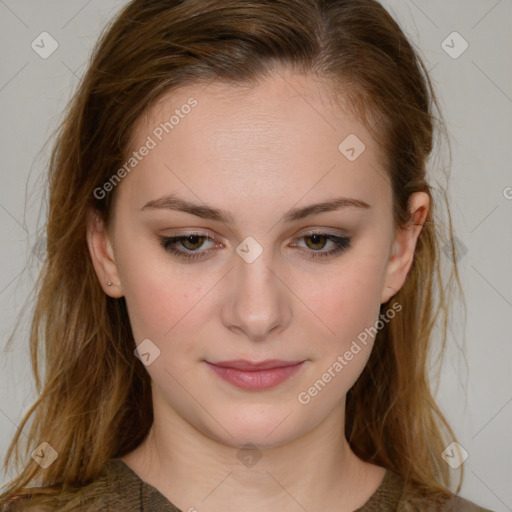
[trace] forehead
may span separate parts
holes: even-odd
[[[255,200],[254,206],[263,198],[268,202],[294,203],[307,194],[309,199],[323,198],[334,189],[339,192],[359,195],[361,199],[389,203],[390,188],[381,151],[364,126],[336,102],[326,85],[313,76],[281,72],[269,77],[257,85],[237,86],[219,82],[183,87],[161,97],[136,123],[127,157],[151,141],[152,148],[122,184],[136,203],[155,198],[178,187],[199,197],[216,195],[224,200]]]

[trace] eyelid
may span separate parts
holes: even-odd
[[[340,228],[326,227],[309,227],[299,233],[293,237],[292,242],[309,235],[326,235],[337,236],[341,238],[350,238],[353,236],[346,231]],[[218,237],[220,236],[215,233],[208,232],[208,230],[189,228],[182,231],[172,231],[170,234],[162,233],[162,238],[173,238],[194,236],[203,237],[213,241],[219,242]],[[223,246],[226,244],[221,242]]]
[[[191,236],[201,236],[213,238],[218,238],[218,235],[215,233],[213,233],[206,229],[197,228],[185,228],[180,230],[172,229],[162,231],[162,236],[172,238],[172,237]]]
[[[294,238],[298,238],[309,235],[315,234],[330,235],[349,238],[352,236],[347,229],[338,228],[332,227],[308,227],[298,233]]]
[[[185,238],[193,236],[201,237],[207,239],[211,240],[213,242],[225,244],[219,239],[223,237],[221,237],[215,233],[211,232],[207,230],[196,229],[192,228],[193,229],[186,229],[179,231],[174,230],[170,232],[162,232],[160,236],[167,239],[172,238]]]
[[[323,237],[334,246],[331,250],[310,250],[300,247],[306,258],[319,261],[323,258],[333,258],[351,248],[352,244],[352,237],[348,235],[337,235],[331,232],[332,227],[327,229],[317,228],[311,228],[307,231],[296,235],[291,242],[291,247],[299,247],[296,242],[310,236],[318,235]],[[208,259],[212,252],[217,250],[213,248],[193,250],[187,250],[186,248],[176,249],[176,245],[180,243],[183,238],[194,237],[203,238],[208,241],[216,242],[216,238],[209,235],[198,230],[188,230],[187,232],[160,237],[160,243],[164,250],[172,254],[179,259],[187,263],[191,263],[194,261],[200,261]],[[225,246],[221,241],[220,245]],[[216,244],[217,249],[220,244]]]

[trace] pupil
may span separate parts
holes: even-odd
[[[321,239],[325,238],[323,235],[315,234],[311,235],[310,236],[310,237],[313,243],[313,245],[318,245],[318,244],[322,245],[321,243]],[[319,240],[320,238],[320,242]]]
[[[190,236],[183,240],[185,241],[187,245],[189,244],[193,246],[198,244],[199,239],[203,238],[197,235],[193,235],[191,236]],[[196,247],[191,247],[194,248]]]

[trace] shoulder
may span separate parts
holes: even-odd
[[[412,484],[405,484],[402,478],[397,475],[395,482],[399,482],[401,486],[401,493],[399,502],[396,511],[399,512],[494,512],[451,492],[447,491],[445,495],[441,495],[431,492],[426,492],[422,490],[417,486]]]
[[[454,494],[448,490],[438,493],[410,482],[406,482],[403,476],[387,469],[379,487],[363,507],[359,508],[356,512],[494,512],[479,506],[472,502]]]
[[[103,511],[118,512],[125,512],[131,510],[142,510],[141,503],[143,495],[143,482],[127,469],[125,465],[118,459],[110,459],[105,465],[99,477],[91,483],[81,487],[63,491],[56,495],[44,497],[39,494],[28,495],[16,502],[0,508],[1,512],[48,512],[58,510],[62,512],[72,511],[95,512]]]

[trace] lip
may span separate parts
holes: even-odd
[[[271,388],[276,386],[283,382],[297,372],[303,365],[305,361],[296,361],[268,360],[256,362],[245,360],[231,360],[229,361],[211,362],[205,361],[208,367],[217,374],[220,378],[239,388],[247,390],[262,390]]]

